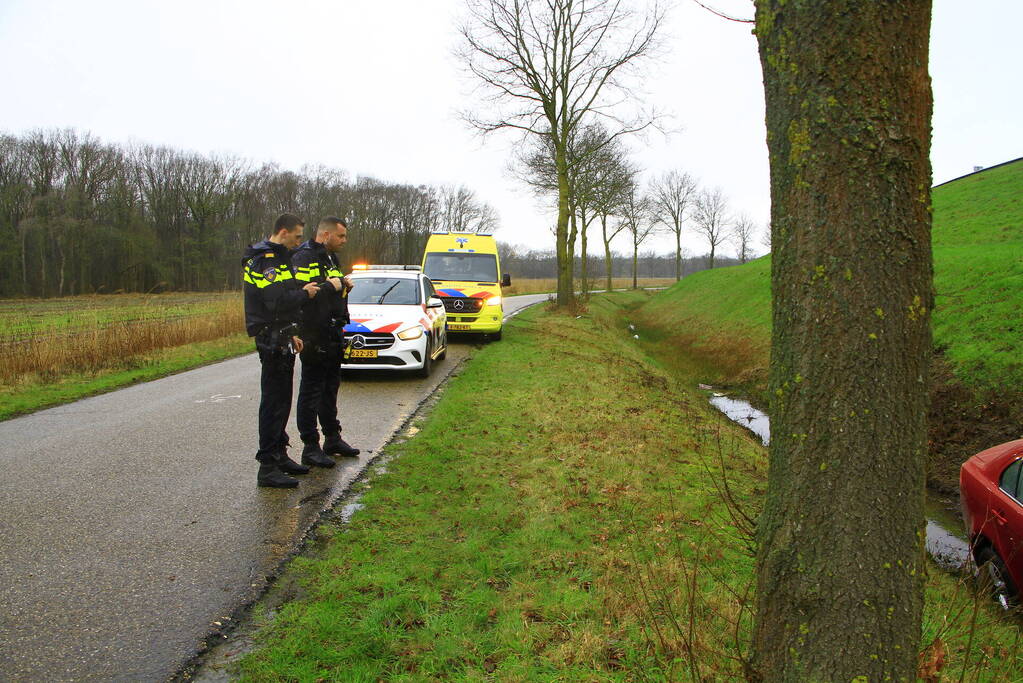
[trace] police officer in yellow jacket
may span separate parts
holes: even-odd
[[[308,468],[293,461],[287,455],[288,438],[286,428],[291,406],[294,356],[304,348],[298,327],[302,303],[321,294],[324,288],[341,288],[340,279],[321,284],[305,283],[295,279],[288,252],[301,241],[303,221],[293,214],[283,214],[276,220],[271,237],[248,248],[243,259],[243,284],[247,334],[254,337],[261,363],[261,397],[259,409],[259,446],[256,456],[259,466],[256,485],[272,487],[295,487],[299,481],[287,475],[308,473]]]
[[[305,347],[301,354],[301,378],[296,410],[297,425],[304,445],[301,461],[305,465],[333,467],[335,463],[328,455],[355,456],[361,452],[340,438],[342,428],[337,415],[337,406],[342,355],[342,328],[348,321],[347,294],[352,282],[343,278],[340,290],[325,290],[315,299],[304,302],[302,308]],[[347,242],[347,223],[342,219],[332,215],[319,220],[315,237],[302,244],[291,256],[296,278],[300,281],[319,284],[342,276],[336,254]],[[317,421],[323,432],[324,441],[321,448]]]

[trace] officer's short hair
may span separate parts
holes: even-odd
[[[291,232],[300,227],[304,228],[305,224],[303,220],[296,215],[288,213],[284,213],[277,218],[274,225],[274,234],[276,234],[283,230]]]
[[[320,219],[318,226],[318,230],[333,230],[335,225],[341,225],[347,229],[347,222],[342,218],[334,216],[327,216]]]

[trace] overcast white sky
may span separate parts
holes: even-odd
[[[504,241],[542,248],[553,247],[550,212],[507,174],[508,158],[517,139],[512,133],[480,139],[456,117],[471,89],[452,54],[464,0],[89,0],[0,0],[0,87],[5,104],[0,112],[0,131],[19,134],[34,128],[74,127],[113,142],[142,141],[197,151],[233,154],[256,162],[273,161],[296,170],[304,164],[324,164],[390,181],[437,184],[466,184],[497,208],[503,226],[496,236]],[[651,175],[674,167],[690,172],[706,187],[722,187],[734,212],[746,212],[762,227],[769,218],[769,187],[760,66],[750,26],[721,20],[687,0],[674,0],[664,35],[669,54],[642,84],[649,102],[672,114],[679,133],[633,141],[636,162]],[[1023,0],[934,0],[931,63],[935,102],[932,159],[936,184],[969,172],[976,165],[989,166],[1023,155],[1023,48],[1017,32],[1023,24]],[[752,15],[750,0],[715,0],[714,6],[736,15]],[[698,254],[705,250],[694,235],[687,245]],[[670,241],[662,238],[655,247],[668,252]]]

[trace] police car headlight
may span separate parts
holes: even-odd
[[[397,335],[400,339],[408,341],[417,339],[423,335],[423,327],[418,325],[417,326],[408,328],[397,333]]]
[[[496,306],[501,304],[502,300],[502,296],[495,296],[488,299],[487,302],[487,306]]]

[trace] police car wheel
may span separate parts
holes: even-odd
[[[430,338],[428,336],[424,354],[423,366],[417,372],[418,377],[428,378],[432,369],[432,362],[431,355],[433,352]]]

